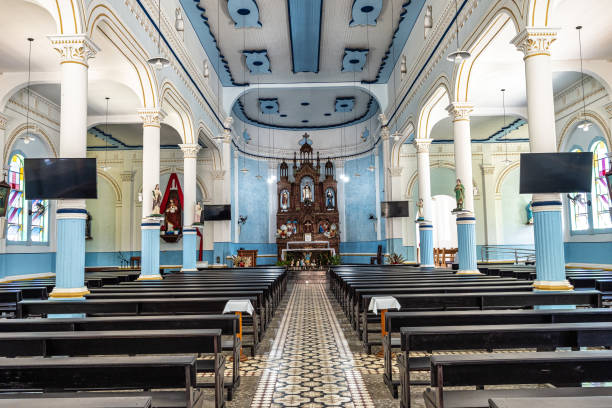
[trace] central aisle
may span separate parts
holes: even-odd
[[[282,407],[286,406],[315,407],[335,406],[350,407],[375,407],[367,390],[360,373],[355,366],[352,354],[322,284],[305,284],[297,283],[293,287],[280,327],[269,354],[266,366],[252,401],[251,407]]]

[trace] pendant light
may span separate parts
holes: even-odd
[[[503,116],[503,123],[502,132],[505,132],[506,122],[505,98],[505,93],[506,89],[502,88],[501,90],[502,94],[502,98]],[[504,163],[508,164],[509,163],[511,162],[508,157],[508,140],[505,140],[505,156]],[[505,138],[505,134],[501,136]]]
[[[28,38],[29,45],[28,60],[28,75],[26,91],[27,96],[26,119],[26,134],[22,138],[24,144],[28,144],[36,139],[34,137],[28,134],[29,130],[29,124],[30,102],[30,92],[31,70],[31,54],[32,42],[35,40],[32,38]]]
[[[165,58],[161,55],[161,0],[158,0],[158,56],[148,59],[147,62],[156,69],[160,70],[166,67],[170,64],[169,60]]]
[[[106,172],[112,168],[108,165],[107,153],[108,151],[108,139],[110,136],[108,129],[108,122],[109,102],[110,98],[106,96],[105,101],[106,99],[106,108],[105,121],[106,119],[105,128],[105,148],[104,161],[104,165],[102,166],[102,170]]]
[[[354,133],[355,147],[355,151],[357,151],[357,145],[358,141],[357,132],[358,134],[356,120],[357,118],[356,109],[353,109],[354,115],[354,121],[353,119],[354,127]],[[354,82],[355,98],[357,98],[356,74],[356,72],[355,71],[353,72],[354,78]],[[358,166],[356,160],[355,162],[355,170],[356,170],[353,176],[357,178],[361,176],[359,172],[358,171]]]
[[[588,132],[592,124],[588,120],[586,114],[586,103],[585,94],[584,79],[583,64],[583,60],[581,42],[581,32],[582,26],[577,26],[576,29],[578,31],[579,46],[580,60],[581,78],[581,82],[583,105],[583,117],[582,122],[577,127],[581,129],[585,132]]]
[[[455,16],[456,34],[457,50],[451,53],[447,56],[447,60],[456,64],[460,64],[461,62],[470,58],[471,54],[468,52],[460,49],[459,40],[458,12],[457,0],[455,0],[455,9],[456,11]]]

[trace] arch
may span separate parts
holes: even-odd
[[[122,194],[121,189],[119,185],[115,179],[106,172],[103,171],[99,169],[96,170],[97,175],[101,177],[108,182],[111,186],[115,194],[115,205],[121,205],[122,201]]]
[[[417,134],[416,138],[421,139],[429,139],[432,128],[437,122],[448,116],[446,109],[450,102],[449,86],[445,76],[441,76],[428,93],[423,100],[422,106],[419,110],[419,115],[417,127]]]
[[[498,176],[496,180],[495,189],[495,193],[497,194],[501,194],[501,187],[505,178],[507,177],[510,172],[520,166],[520,161],[516,161],[511,163],[502,170]]]
[[[116,51],[121,53],[133,71],[134,77],[124,81],[138,96],[142,107],[153,108],[158,106],[158,89],[156,76],[154,71],[147,62],[149,55],[132,33],[122,22],[115,12],[108,5],[95,2],[90,5],[88,12],[86,32],[92,40],[96,37],[101,35],[104,41],[109,42],[115,47]]]
[[[452,94],[454,102],[468,102],[469,85],[472,71],[479,57],[502,30],[511,22],[514,27],[515,33],[520,32],[520,25],[514,13],[509,8],[503,7],[495,10],[490,18],[483,19],[482,28],[475,30],[474,38],[470,43],[468,50],[472,56],[454,68],[453,77],[453,90]]]
[[[57,29],[57,34],[78,34],[84,32],[84,12],[85,8],[83,0],[25,0],[31,3],[39,5],[50,13],[56,23]]]
[[[525,25],[531,27],[545,27],[549,26],[549,18],[550,6],[551,0],[525,0],[526,10],[526,15]]]
[[[32,133],[40,136],[41,140],[45,143],[47,148],[53,155],[56,159],[58,157],[58,153],[53,143],[50,138],[44,130],[37,126],[33,124],[26,125],[25,123],[16,127],[10,134],[6,141],[2,157],[3,163],[6,163],[9,158],[8,156],[12,150],[15,143],[20,136],[25,133]]]
[[[199,140],[199,135],[203,135],[205,145],[211,152],[212,159],[213,163],[213,170],[223,170],[223,162],[222,155],[218,146],[214,141],[214,137],[209,136],[211,135],[210,129],[206,126],[201,119],[198,124],[198,130],[196,134],[198,135],[197,139]]]
[[[188,104],[170,81],[166,80],[162,85],[160,95],[160,104],[167,115],[163,122],[174,128],[180,135],[183,143],[188,144],[193,144],[197,143],[197,136],[194,132],[192,121],[193,116],[190,108]]]
[[[391,154],[391,163],[395,163],[395,166],[398,167],[400,166],[400,155],[402,146],[410,136],[412,134],[415,132],[414,117],[410,116],[407,120],[404,129],[400,133],[401,135],[399,140],[393,143]]]
[[[612,146],[612,137],[610,129],[607,124],[607,121],[594,111],[588,110],[583,114],[581,110],[574,113],[566,123],[561,132],[561,136],[557,142],[557,151],[561,152],[568,135],[574,130],[578,123],[582,121],[585,116],[601,130],[605,139],[606,143],[609,147]]]

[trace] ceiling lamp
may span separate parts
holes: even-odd
[[[156,69],[160,70],[166,67],[170,64],[169,60],[165,58],[161,55],[161,7],[160,0],[158,0],[158,56],[148,59],[147,62]]]
[[[26,90],[27,94],[26,120],[26,134],[22,138],[24,144],[28,144],[36,139],[34,137],[28,134],[29,130],[29,123],[30,101],[30,89],[31,67],[31,54],[32,42],[35,40],[32,38],[26,38],[29,42],[28,65],[28,78]]]
[[[580,57],[581,77],[582,96],[583,102],[583,119],[577,127],[586,132],[588,132],[592,124],[587,118],[586,111],[586,104],[584,82],[583,61],[581,43],[581,32],[582,26],[577,26],[576,28],[578,31],[579,47]]]
[[[470,58],[471,54],[468,52],[460,49],[459,40],[458,14],[457,0],[455,0],[455,6],[456,12],[455,16],[456,34],[457,46],[457,50],[451,53],[447,56],[447,60],[456,64],[460,64],[461,62]]]

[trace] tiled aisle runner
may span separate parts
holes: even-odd
[[[267,364],[252,400],[251,407],[375,407],[360,374],[355,367],[351,352],[322,284],[298,284],[294,285],[283,319],[268,358]]]

